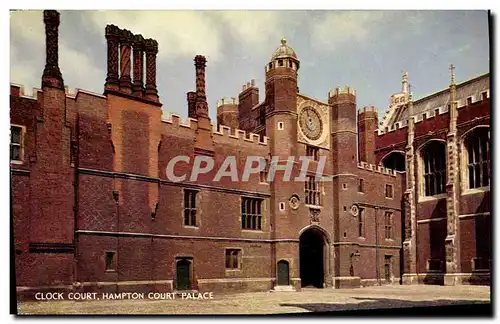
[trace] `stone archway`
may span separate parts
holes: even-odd
[[[300,236],[299,250],[300,262],[300,274],[302,287],[309,287],[324,288],[325,284],[328,280],[325,279],[329,274],[329,250],[326,236],[321,230],[315,227],[311,227],[303,232]]]

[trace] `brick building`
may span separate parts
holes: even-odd
[[[107,71],[103,95],[77,89],[75,94],[67,92],[58,64],[58,12],[45,10],[46,60],[41,89],[35,89],[32,97],[24,96],[22,86],[11,85],[11,141],[12,217],[17,291],[23,293],[47,290],[122,292],[192,290],[206,291],[299,290],[302,286],[345,287],[392,283],[427,283],[456,284],[488,281],[491,252],[489,188],[489,75],[455,85],[453,80],[449,88],[413,103],[405,75],[402,93],[391,96],[391,104],[380,127],[376,110],[372,106],[357,110],[355,89],[347,87],[330,91],[326,102],[299,94],[297,75],[301,62],[284,38],[265,67],[265,96],[262,101],[253,81],[244,85],[238,98],[222,99],[217,105],[217,124],[211,122],[205,94],[205,57],[195,56],[196,90],[187,92],[188,118],[184,122],[176,115],[163,116],[156,84],[157,42],[108,24],[105,31],[108,46]],[[266,157],[266,170],[249,176],[249,181],[232,181],[226,176],[215,182],[213,177],[227,156],[235,156],[240,179],[248,156]],[[284,171],[278,171],[272,182],[266,177],[272,157],[278,157],[281,165],[289,163],[288,157],[306,157],[310,160],[306,181],[283,181]],[[214,170],[189,181],[195,155],[213,159]],[[177,156],[189,156],[189,162],[175,164],[175,175],[187,174],[185,181],[173,181],[166,176],[166,166]],[[320,157],[327,157],[322,174],[333,181],[313,181]],[[293,163],[292,176],[301,172]]]

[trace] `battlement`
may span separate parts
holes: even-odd
[[[242,85],[242,88],[241,93],[245,92],[245,91],[250,89],[252,88],[256,88],[255,83],[255,79],[251,79],[253,80],[247,82],[247,83]]]
[[[358,110],[358,114],[360,114],[368,112],[376,112],[377,114],[377,109],[373,106],[375,105],[368,105],[370,106],[366,106]]]
[[[25,98],[34,100],[38,100],[38,93],[43,93],[42,89],[33,86],[31,95],[27,94],[25,90],[26,88],[22,85],[17,84],[13,83],[10,83],[11,90],[10,92],[13,96]],[[104,95],[85,90],[77,88],[72,92],[68,86],[65,86],[65,90],[66,98],[76,99],[79,93],[83,93],[89,95],[105,99],[106,97]],[[18,91],[13,91],[13,88],[17,90]]]
[[[346,85],[342,90],[340,86],[336,88],[334,89],[336,90],[330,90],[328,93],[329,98],[336,96],[336,95],[349,94],[356,96],[356,90]]]
[[[217,101],[217,108],[218,108],[225,105],[238,105],[239,103],[238,99],[237,99],[233,97],[224,97]]]
[[[171,125],[173,126],[189,128],[195,130],[196,128],[197,127],[193,127],[198,123],[197,119],[192,118],[188,117],[183,121],[181,116],[177,114],[173,113],[168,113],[165,118],[162,113],[162,119],[161,121]]]
[[[378,166],[364,162],[359,162],[357,166],[359,169],[363,169],[369,171],[376,172],[374,173],[384,174],[389,176],[396,177],[396,171],[392,169],[386,168],[381,165],[378,165]]]
[[[267,145],[268,139],[266,135],[260,140],[261,136],[259,134],[251,133],[252,132],[247,133],[246,131],[236,128],[232,129],[227,126],[221,125],[218,127],[212,124],[212,134],[226,137],[237,140],[242,140],[246,142],[259,144],[260,145]]]
[[[217,135],[223,137],[230,138],[234,140],[241,140],[249,143],[253,143],[261,145],[267,145],[268,141],[268,137],[264,136],[261,142],[260,135],[235,128],[231,129],[231,128],[220,124],[218,128],[217,125],[211,124],[212,130],[212,135]],[[163,119],[162,115],[162,122],[177,127],[183,127],[191,129],[194,131],[197,129],[198,121],[199,120],[188,117],[183,121],[181,116],[177,114],[169,113]]]
[[[413,118],[415,125],[425,120],[431,119],[438,115],[443,115],[449,113],[449,108],[451,103],[428,109],[420,113],[414,115],[409,118]],[[473,104],[480,102],[485,99],[490,99],[490,89],[474,94],[465,98],[457,100],[457,110]],[[395,123],[390,127],[386,127],[383,129],[377,129],[378,135],[383,135],[387,133],[393,132],[399,129],[404,128],[408,126],[408,118],[407,120],[401,121]],[[384,115],[384,120],[386,117]]]

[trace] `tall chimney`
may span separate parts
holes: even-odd
[[[107,42],[107,74],[105,86],[105,90],[119,90],[118,69],[118,57],[119,35],[119,28],[114,25],[107,25],[105,31]]]
[[[196,113],[196,92],[191,91],[187,93],[188,109],[188,117],[196,119],[197,118]]]
[[[120,91],[129,94],[131,93],[131,47],[133,34],[127,30],[121,30],[120,33],[120,77],[119,81],[120,87]]]
[[[42,87],[51,87],[64,89],[64,84],[58,63],[58,27],[60,23],[60,13],[54,10],[45,10],[43,14],[44,18],[46,41],[46,63],[42,77]]]
[[[133,87],[132,85],[133,94],[136,96],[142,97],[142,92],[144,87],[143,83],[143,79],[144,51],[144,39],[142,35],[134,35],[133,42]]]
[[[206,58],[200,54],[195,57],[196,77],[196,118],[198,119],[195,143],[195,154],[213,155],[213,149],[212,132],[210,120],[208,112],[208,106],[205,91],[205,72]]]
[[[158,44],[156,40],[152,39],[145,39],[146,64],[147,67],[146,72],[146,83],[145,94],[147,99],[157,102],[159,101],[156,82],[156,56],[158,52]]]
[[[205,57],[201,55],[197,55],[195,58],[196,76],[196,113],[197,117],[203,116],[204,117],[208,117],[208,106],[206,98],[205,89],[205,71],[206,61]]]

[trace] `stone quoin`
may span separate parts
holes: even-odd
[[[107,74],[102,95],[79,89],[72,94],[65,87],[58,58],[59,12],[45,10],[46,62],[41,79],[41,89],[34,89],[33,96],[26,96],[21,85],[10,86],[11,150],[11,200],[16,286],[19,298],[59,298],[58,293],[103,293],[109,298],[147,298],[148,294],[184,293],[197,298],[209,292],[299,290],[303,287],[336,288],[389,284],[489,284],[491,271],[490,124],[490,74],[455,84],[453,67],[449,86],[420,99],[411,98],[411,73],[403,73],[401,91],[391,96],[388,108],[380,124],[376,107],[357,108],[356,90],[348,86],[325,92],[326,100],[311,98],[299,92],[298,73],[302,62],[284,37],[267,63],[263,62],[264,85],[263,98],[254,80],[245,83],[238,95],[220,100],[215,108],[207,103],[205,80],[206,57],[198,55],[193,60],[196,89],[185,89],[188,108],[186,121],[175,115],[162,116],[162,102],[168,101],[156,87],[158,42],[111,24],[102,31],[107,43]],[[210,161],[211,169],[199,163],[196,177],[191,181],[194,161]],[[217,108],[217,121],[213,124],[208,111]],[[235,182],[232,173],[222,177],[229,168],[237,171]],[[186,177],[177,181],[167,175],[169,166],[174,177]],[[246,166],[251,157],[261,157],[253,164]]]

